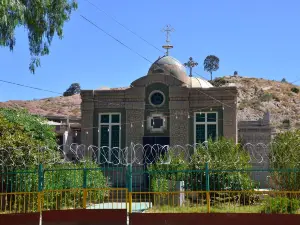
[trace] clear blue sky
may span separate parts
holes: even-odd
[[[174,47],[170,55],[185,63],[191,55],[199,64],[195,71],[201,75],[208,78],[208,74],[203,71],[203,59],[210,54],[216,54],[220,59],[220,69],[213,76],[231,75],[236,69],[242,76],[260,77],[270,79],[280,80],[284,77],[291,82],[300,78],[300,0],[294,0],[200,0],[181,1],[167,0],[153,0],[149,1],[133,0],[124,1],[118,0],[102,1],[90,0],[107,13],[113,16],[120,22],[159,48],[165,42],[165,37],[161,30],[167,23],[176,29],[170,38]],[[0,48],[0,79],[6,80],[60,92],[65,91],[72,82],[79,82],[83,89],[96,89],[102,86],[116,87],[129,85],[134,80],[146,74],[150,64],[91,25],[81,18],[80,13],[142,55],[154,62],[162,53],[140,40],[104,14],[98,11],[84,0],[79,0],[79,7],[65,26],[63,40],[54,39],[49,55],[41,58],[42,67],[38,68],[35,75],[31,74],[28,69],[30,58],[28,47],[27,33],[22,27],[17,30],[17,44],[13,53],[7,48]],[[6,84],[0,83],[0,101],[22,99],[37,99],[56,95],[50,93],[42,92]]]

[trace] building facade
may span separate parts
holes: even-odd
[[[81,143],[87,146],[92,145],[100,147],[105,146],[111,148],[125,148],[132,144],[152,145],[156,144],[173,146],[176,145],[186,146],[204,142],[210,138],[215,139],[221,136],[232,139],[237,143],[237,123],[236,119],[237,109],[236,105],[237,99],[237,90],[235,86],[227,87],[214,87],[207,81],[202,78],[187,76],[185,67],[177,60],[170,56],[163,56],[153,63],[147,74],[132,82],[130,86],[126,88],[117,88],[98,90],[81,90],[81,96],[82,100]],[[113,161],[115,156],[108,155],[109,159]]]

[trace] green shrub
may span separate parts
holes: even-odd
[[[284,77],[281,81],[283,83],[287,83],[287,81]]]
[[[273,99],[273,97],[271,93],[264,93],[264,94],[260,96],[260,100],[263,102],[265,102],[269,101]]]
[[[206,190],[206,185],[205,162],[209,161],[210,179],[210,190],[252,190],[254,187],[254,183],[247,172],[233,171],[236,170],[244,170],[252,168],[249,163],[250,158],[249,154],[242,149],[240,145],[236,145],[233,141],[222,138],[216,141],[209,140],[208,145],[208,150],[203,146],[201,144],[192,157],[190,162],[186,162],[182,156],[171,156],[171,160],[169,165],[158,163],[154,164],[149,167],[151,190],[156,191],[165,192],[174,190],[175,181],[184,181],[185,189],[194,191],[199,190]]]
[[[169,157],[164,159],[167,163],[158,162],[149,166],[148,171],[150,179],[150,187],[152,191],[161,192],[165,192],[175,190],[176,181],[180,181],[184,180],[187,173],[185,170],[189,167],[185,159],[183,154],[175,155],[176,154],[171,154],[167,156]],[[169,151],[172,152],[172,150]]]
[[[274,160],[270,160],[270,168],[274,170],[271,174],[271,179],[275,189],[276,188],[283,190],[299,190],[300,188],[300,129],[297,130],[284,132],[277,135],[272,142],[270,146],[270,158]]]
[[[54,161],[59,161],[61,157],[59,152],[55,150],[56,145],[56,141],[55,139],[56,135],[52,128],[45,123],[46,120],[40,117],[31,115],[27,112],[23,110],[16,110],[0,108],[0,132],[1,136],[0,141],[0,149],[2,149],[0,157],[2,168],[1,172],[14,171],[21,169],[26,169],[28,168],[35,169],[39,163]],[[44,147],[47,146],[47,150],[41,151],[40,146]]]
[[[299,89],[295,87],[294,87],[290,89],[292,90],[291,91],[297,94],[299,93]]]
[[[255,183],[251,179],[249,173],[236,171],[237,170],[246,170],[251,168],[250,162],[250,157],[248,153],[242,148],[240,144],[236,145],[234,141],[225,139],[226,138],[221,138],[216,141],[209,140],[207,146],[200,145],[196,152],[192,157],[190,164],[190,169],[194,170],[202,170],[202,173],[194,172],[191,177],[189,181],[189,188],[192,190],[205,190],[206,185],[205,162],[208,162],[210,172],[209,175],[210,190],[253,190]]]
[[[76,206],[82,207],[83,199],[83,191],[78,189],[84,188],[84,171],[86,171],[86,188],[90,189],[97,188],[97,191],[92,191],[92,198],[89,199],[89,203],[103,202],[103,199],[109,195],[107,181],[100,168],[95,162],[86,162],[85,163],[55,164],[48,168],[44,172],[44,183],[43,181],[44,199],[43,204],[45,209],[57,209],[68,208]],[[38,174],[37,170],[33,170],[29,173],[25,173],[21,171],[15,171],[14,176],[11,176],[8,182],[6,182],[11,189],[7,189],[7,192],[38,192]],[[15,201],[21,201],[22,207],[24,201],[23,196],[19,196]],[[37,202],[37,195],[35,195],[31,202]],[[37,204],[36,204],[33,209],[36,210]]]
[[[298,210],[300,207],[300,201],[297,199],[290,199],[286,197],[268,197],[264,202],[262,212],[267,213],[284,213],[295,214]]]
[[[56,146],[56,134],[54,131],[52,126],[46,124],[46,119],[42,117],[34,115],[31,115],[28,111],[21,109],[16,109],[0,108],[0,115],[8,121],[16,126],[20,127],[24,133],[25,133],[33,139],[37,141],[40,141],[40,146],[46,146],[51,149],[52,148],[53,150]]]
[[[228,82],[224,77],[221,77],[217,78],[213,79],[215,80],[209,81],[213,86],[218,87],[224,86],[224,85],[228,83]]]

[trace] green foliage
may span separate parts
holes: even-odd
[[[204,70],[209,72],[211,75],[211,81],[212,79],[212,73],[213,71],[217,71],[219,68],[219,59],[218,57],[213,55],[210,55],[206,57],[203,64],[204,66]]]
[[[217,78],[216,78],[212,81],[210,81],[211,84],[216,87],[220,87],[223,86],[227,83],[229,82],[227,81],[226,81],[224,77],[219,77]]]
[[[176,155],[172,154],[168,156],[168,159],[163,159],[164,161],[168,161],[168,163],[164,164],[161,163],[161,162],[153,164],[148,168],[148,172],[150,177],[150,181],[151,191],[161,192],[174,191],[175,189],[176,181],[180,181],[184,180],[185,174],[184,170],[188,169],[188,165],[182,154]]]
[[[299,93],[299,89],[295,87],[294,87],[290,89],[292,90],[291,91],[297,94]]]
[[[271,93],[266,92],[265,94],[264,92],[264,94],[260,96],[260,100],[263,102],[267,102],[273,99],[273,97]]]
[[[190,169],[195,170],[200,170],[204,171],[200,176],[199,173],[193,175],[189,186],[193,190],[204,189],[206,185],[205,163],[208,162],[209,166],[210,174],[210,190],[250,190],[254,188],[254,183],[247,172],[240,172],[235,170],[247,170],[251,168],[250,162],[250,157],[248,153],[244,151],[240,144],[236,145],[233,140],[228,140],[224,138],[221,138],[216,141],[209,140],[207,146],[199,145],[198,149],[194,154],[191,159],[190,165]]]
[[[81,90],[80,85],[79,83],[72,83],[68,89],[63,93],[63,96],[71,96],[77,94],[79,94]]]
[[[17,128],[13,129],[15,131],[20,130],[28,136],[31,136],[32,141],[33,140],[38,141],[40,146],[47,146],[50,148],[54,148],[56,145],[56,135],[52,127],[46,124],[47,120],[41,117],[29,114],[26,110],[20,110],[4,108],[0,108],[0,116],[1,116],[10,123],[14,126]],[[17,136],[13,138],[15,142],[17,137]],[[10,147],[15,147],[12,145],[10,145]]]
[[[191,169],[205,169],[205,162],[209,161],[209,168],[215,170],[234,170],[249,169],[252,167],[249,163],[250,157],[248,153],[244,151],[244,150],[240,144],[236,144],[233,140],[222,137],[215,141],[208,140],[207,146],[202,145],[198,145],[197,151],[193,155],[191,159],[190,166],[191,164]]]
[[[149,167],[150,181],[152,190],[161,192],[174,191],[175,185],[175,181],[184,181],[184,183],[186,190],[206,190],[206,178],[205,163],[209,161],[209,172],[210,190],[252,190],[256,184],[251,179],[249,173],[245,171],[241,172],[238,170],[246,170],[251,168],[249,154],[244,151],[240,145],[236,145],[234,141],[222,138],[216,141],[208,140],[208,149],[201,144],[191,158],[190,162],[184,160],[183,156],[171,156],[171,160],[169,165],[163,165],[160,163],[154,164]]]
[[[36,165],[40,162],[46,162],[55,158],[60,158],[59,153],[54,150],[50,149],[46,151],[41,152],[39,146],[44,146],[45,142],[43,142],[32,137],[32,135],[27,131],[21,125],[10,122],[6,119],[0,114],[0,136],[1,134],[0,142],[1,156],[0,154],[1,163],[5,169],[10,170],[15,170],[29,166]]]
[[[22,26],[28,31],[29,49],[31,57],[31,62],[29,66],[30,72],[35,73],[35,68],[40,66],[40,56],[47,55],[49,54],[49,47],[55,34],[61,39],[63,38],[63,29],[64,23],[70,19],[71,12],[77,8],[77,4],[75,0],[68,0],[50,1],[46,0],[34,1],[29,1],[21,0],[17,1],[13,0],[0,1],[0,45],[8,47],[12,51],[16,43],[15,32],[15,28]]]
[[[23,110],[6,109],[2,108],[0,110],[0,145],[1,153],[0,157],[1,163],[4,167],[5,171],[16,171],[20,169],[30,168],[35,169],[39,163],[47,163],[52,161],[50,160],[60,160],[60,153],[55,150],[56,144],[56,135],[53,130],[53,128],[44,123],[46,120],[40,117],[31,115],[27,112]],[[47,148],[43,147],[47,146]]]
[[[283,83],[287,83],[287,81],[284,77],[281,81]]]
[[[107,181],[101,170],[97,164],[93,162],[87,162],[83,163],[73,164],[68,164],[54,165],[51,170],[44,173],[44,190],[60,190],[77,189],[85,187],[90,189],[99,188],[100,190],[93,192],[93,199],[91,199],[91,203],[102,202],[105,197],[109,195],[107,188],[108,188]],[[64,194],[64,192],[60,192],[55,195],[60,199],[64,199],[65,200],[64,204],[67,206],[78,205],[82,206],[83,192],[79,190],[72,193],[76,193],[75,203],[74,200],[74,194],[70,194],[67,190]],[[46,207],[51,209],[55,208],[56,204],[56,200],[51,193],[50,191],[47,200],[45,203]]]
[[[90,203],[100,202],[109,195],[107,188],[108,188],[107,181],[100,168],[96,163],[88,161],[89,162],[74,164],[73,163],[67,164],[54,164],[44,170],[43,176],[44,204],[46,209],[56,209],[60,209],[64,207],[82,206],[83,198],[83,191],[78,189],[85,187],[91,189],[96,188],[100,189],[92,193],[93,199],[91,199]],[[8,179],[6,191],[9,192],[38,192],[38,171],[33,169],[26,172],[22,170],[16,170]],[[25,200],[19,199],[20,202]],[[33,201],[37,201],[36,197]]]
[[[264,201],[262,212],[267,213],[284,213],[295,214],[300,207],[300,202],[298,199],[283,197],[269,197]]]
[[[270,157],[274,159],[270,163],[270,167],[278,171],[272,173],[272,181],[275,186],[283,190],[300,190],[300,172],[299,174],[300,168],[300,129],[297,130],[284,132],[277,135],[274,139],[271,144],[270,153]]]

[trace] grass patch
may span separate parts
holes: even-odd
[[[207,213],[207,206],[205,205],[195,205],[193,206],[183,206],[179,207],[179,206],[174,207],[170,206],[155,206],[152,208],[146,211],[146,213]],[[224,205],[215,206],[211,206],[211,208],[210,212],[213,213],[261,213],[263,208],[262,205],[250,205],[246,206],[230,205],[226,205],[222,204]]]

